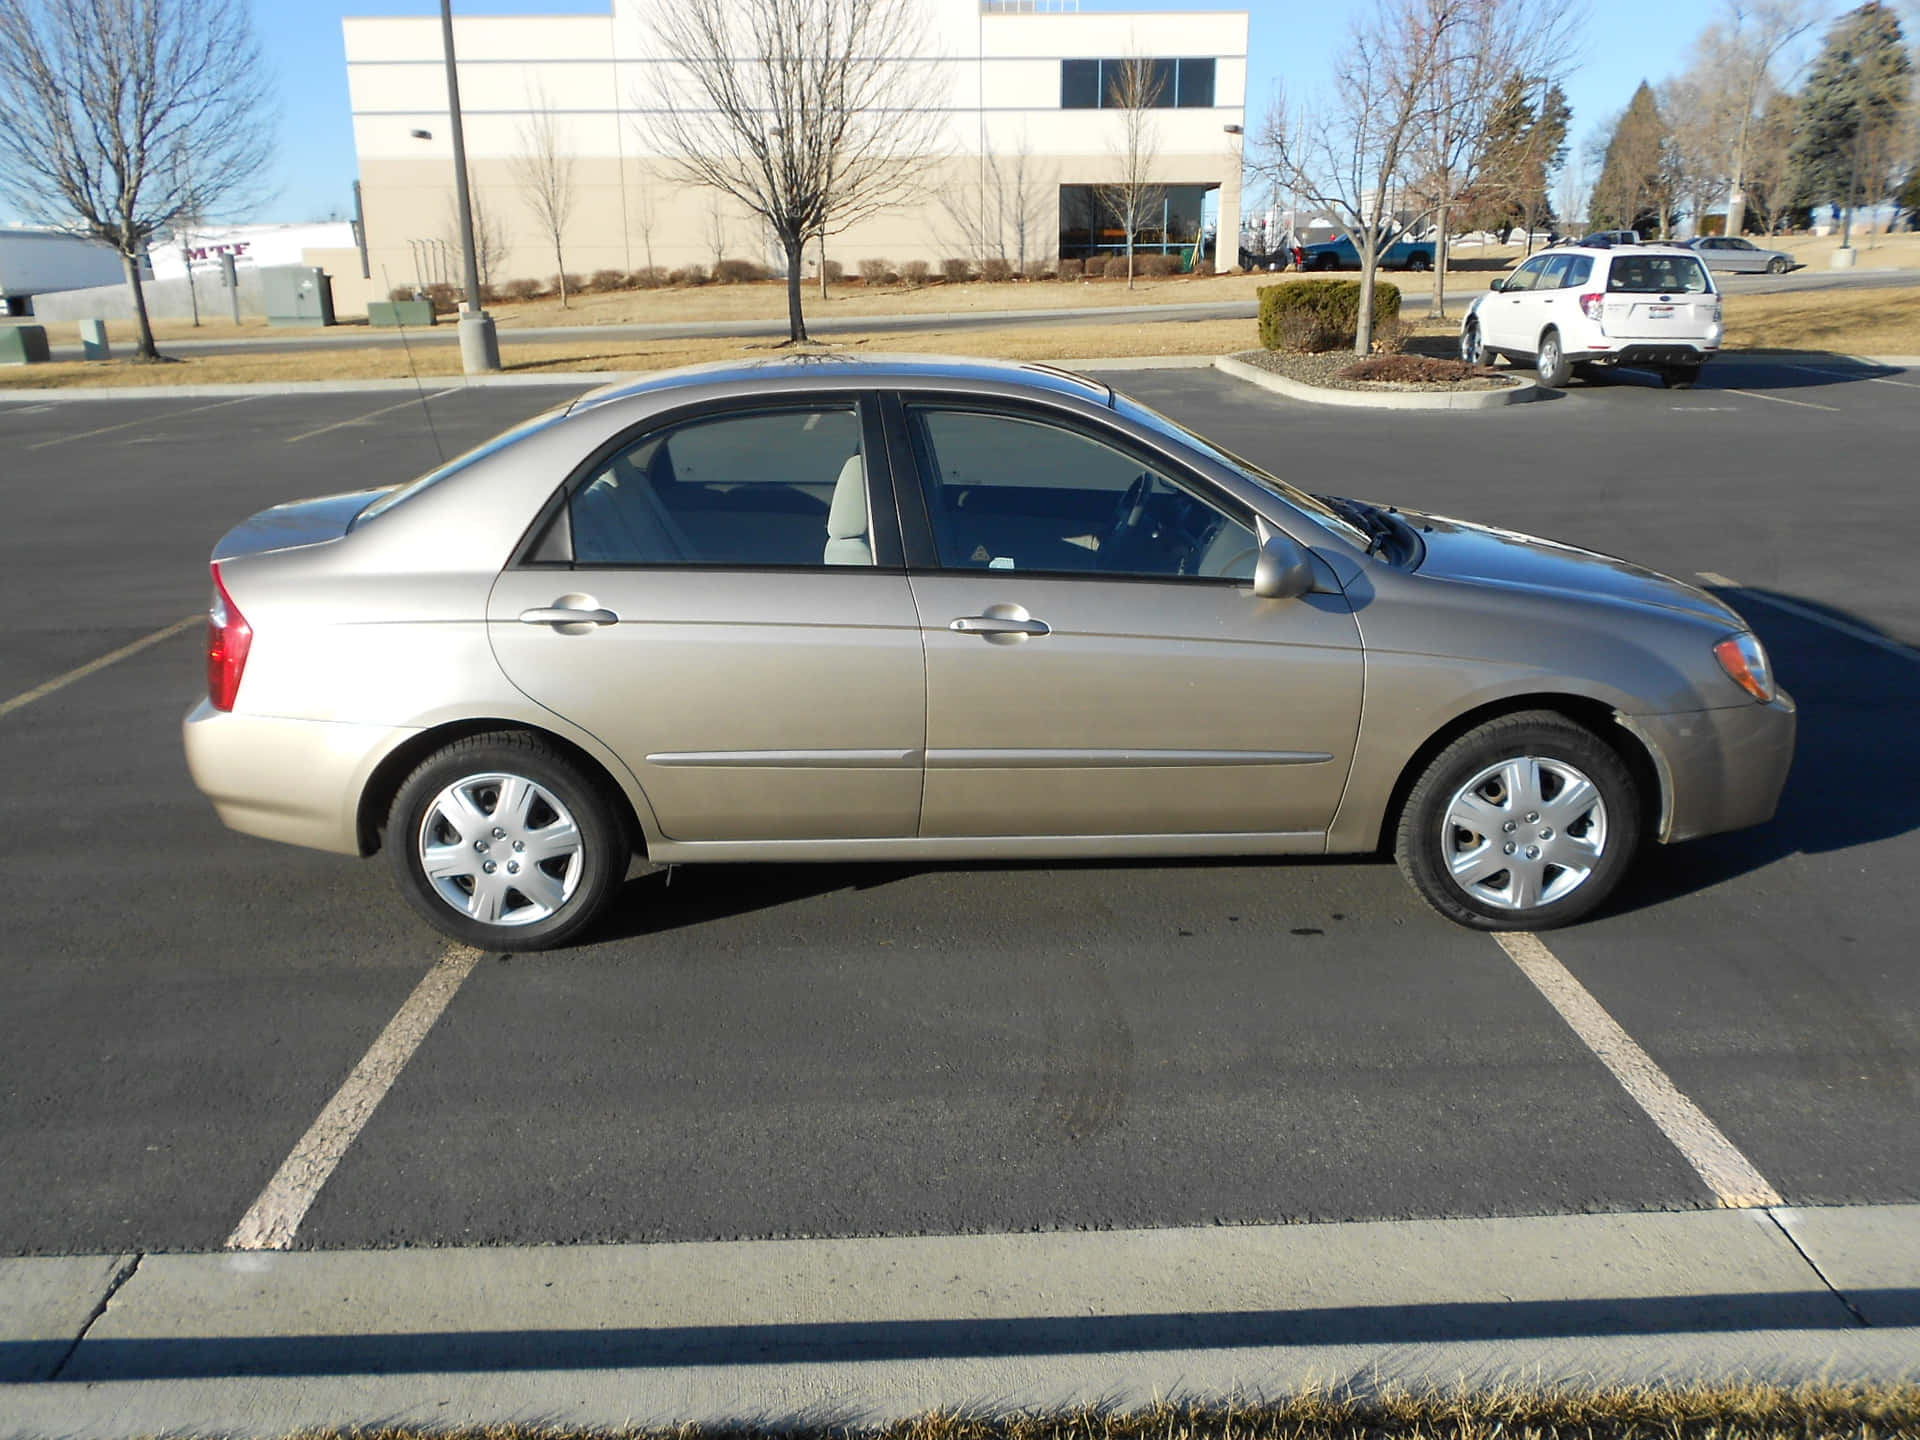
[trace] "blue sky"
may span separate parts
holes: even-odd
[[[276,193],[251,220],[304,220],[350,215],[355,164],[340,21],[347,14],[438,14],[435,0],[255,0],[256,25],[281,95]],[[1718,7],[1707,0],[1594,0],[1594,21],[1583,28],[1593,38],[1567,82],[1577,146],[1624,108],[1641,77],[1658,81],[1684,64],[1690,41]],[[1242,0],[1251,13],[1248,130],[1256,128],[1278,80],[1303,97],[1316,89],[1355,12],[1371,8],[1370,0]],[[603,0],[455,0],[456,14],[607,13]],[[1234,0],[1081,0],[1082,11],[1232,9]]]

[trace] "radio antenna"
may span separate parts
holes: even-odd
[[[446,457],[435,426],[422,382],[412,355],[405,323],[400,323],[398,327],[410,374],[413,381],[440,465],[446,464]],[[386,265],[382,263],[382,280],[390,296],[393,292]]]

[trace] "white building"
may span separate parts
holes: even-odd
[[[31,315],[33,296],[124,282],[125,274],[120,254],[107,246],[60,231],[16,226],[0,227],[0,314],[15,316]]]
[[[308,223],[240,225],[213,227],[183,227],[167,239],[155,241],[148,251],[154,278],[162,280],[183,278],[189,266],[199,275],[219,272],[223,257],[232,256],[237,269],[306,264],[305,253],[310,250],[345,251],[358,244],[350,221]]]
[[[925,0],[924,47],[945,129],[944,154],[926,164],[920,199],[829,239],[829,256],[852,268],[859,260],[1019,257],[1011,220],[982,240],[976,217],[984,211],[1027,214],[1027,260],[1079,255],[1117,247],[1125,237],[1091,205],[1091,185],[1119,176],[1120,121],[1100,104],[1108,88],[1102,69],[1129,55],[1154,59],[1163,83],[1155,177],[1166,189],[1160,224],[1135,240],[1191,257],[1202,234],[1227,237],[1218,260],[1227,269],[1236,259],[1246,79],[1247,11],[1077,14],[1076,0]],[[780,259],[759,221],[733,202],[682,183],[649,144],[645,118],[671,64],[651,49],[646,0],[612,0],[609,13],[556,17],[465,17],[454,21],[465,134],[483,251],[494,251],[488,281],[550,277],[554,256],[513,175],[535,110],[551,108],[574,166],[575,205],[564,241],[569,272],[710,265],[717,254],[772,263]],[[344,30],[372,283],[379,290],[459,277],[440,22],[433,18],[348,18]],[[1016,168],[1026,176],[1012,205],[1007,190]]]

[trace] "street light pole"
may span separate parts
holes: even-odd
[[[498,372],[501,368],[495,325],[483,307],[474,235],[455,54],[451,0],[440,0],[456,192],[463,256],[466,301],[456,323],[465,373]]]

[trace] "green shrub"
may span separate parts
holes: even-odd
[[[1260,288],[1259,330],[1262,344],[1266,349],[1316,353],[1354,344],[1361,291],[1360,281],[1344,279],[1304,279]],[[1374,322],[1377,327],[1398,319],[1401,292],[1391,283],[1377,282],[1374,291]]]

